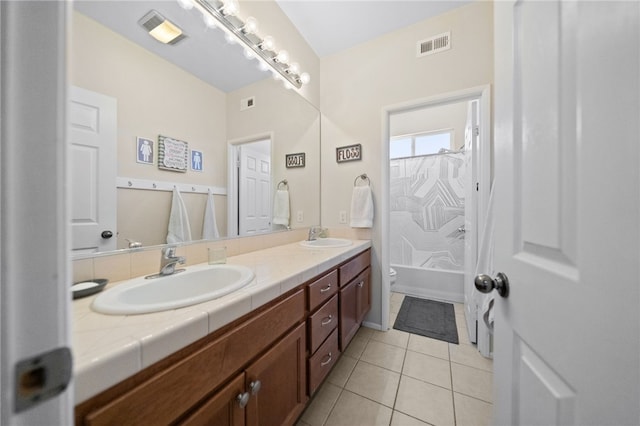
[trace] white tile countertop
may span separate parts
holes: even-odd
[[[75,403],[80,403],[127,378],[167,356],[219,329],[225,325],[343,262],[370,247],[370,240],[353,240],[353,245],[336,248],[304,248],[297,242],[229,257],[227,263],[247,266],[255,272],[255,278],[248,286],[218,299],[183,308],[149,314],[127,315],[106,315],[92,311],[90,306],[96,295],[73,301],[72,313]],[[108,283],[106,290],[123,282]]]

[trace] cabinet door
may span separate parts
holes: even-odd
[[[357,313],[357,298],[358,294],[357,290],[356,281],[352,281],[340,290],[340,298],[339,302],[340,318],[339,326],[340,334],[340,350],[343,352],[357,331],[358,330]]]
[[[232,380],[229,384],[219,391],[195,412],[180,423],[183,426],[243,426],[245,423],[245,411],[244,407],[250,395],[244,393],[245,377],[244,372]]]
[[[356,279],[357,295],[357,323],[361,324],[365,316],[369,311],[371,306],[370,295],[370,268],[368,268]]]
[[[307,400],[306,389],[306,364],[305,359],[306,353],[305,324],[304,322],[281,340],[246,370],[246,389],[252,394],[246,409],[246,417],[247,425],[292,425],[304,409]]]

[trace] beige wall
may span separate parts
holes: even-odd
[[[283,89],[282,84],[272,79],[267,79],[230,93],[227,98],[227,131],[229,142],[245,142],[263,136],[272,137],[272,189],[283,179],[288,179],[290,198],[291,219],[290,224],[291,228],[309,227],[320,223],[320,112],[308,102],[293,91]],[[287,168],[285,164],[285,154],[305,153],[305,168]],[[249,97],[255,97],[255,107],[240,111],[240,101]],[[297,211],[303,212],[303,222],[297,222]]]
[[[454,91],[492,83],[493,69],[492,2],[480,1],[402,29],[321,60],[322,164],[321,174],[322,178],[321,218],[323,226],[335,227],[348,226],[339,224],[339,210],[349,211],[353,182],[356,175],[366,172],[370,176],[376,212],[373,230],[373,308],[368,320],[374,323],[380,323],[381,249],[381,186],[382,112],[384,107]],[[452,50],[420,58],[416,58],[416,41],[451,30]],[[335,160],[335,147],[362,143],[362,161],[338,164]]]
[[[70,62],[71,84],[116,98],[118,111],[117,122],[118,176],[174,182],[226,187],[226,98],[225,94],[172,64],[158,57],[81,14],[73,12],[72,46]],[[118,189],[118,247],[126,247],[125,238],[141,241],[146,245],[165,243],[171,200],[171,192]],[[189,148],[203,151],[204,171],[183,173],[161,170],[156,166],[136,163],[136,136],[155,140],[156,153],[158,135],[170,136],[188,142]],[[186,194],[185,201],[188,207],[193,238],[200,239],[206,195]],[[223,235],[226,230],[226,196],[216,196],[216,212],[219,229]]]

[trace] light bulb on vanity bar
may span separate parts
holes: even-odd
[[[258,23],[257,19],[251,16],[246,19],[246,20],[243,27],[242,28],[242,32],[246,34],[256,34],[258,27]]]

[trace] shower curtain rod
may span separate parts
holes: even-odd
[[[464,153],[466,151],[463,147],[459,150],[455,151],[447,150],[444,152],[438,152],[436,153],[419,155],[407,157],[399,157],[391,159],[392,160],[397,160],[415,158],[419,158],[433,156],[441,155],[452,154]]]

